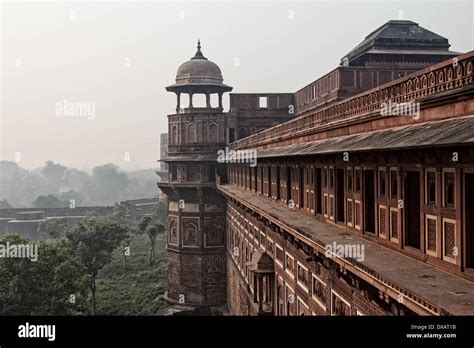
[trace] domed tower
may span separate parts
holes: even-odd
[[[167,247],[169,259],[168,278],[168,289],[166,296],[168,302],[199,306],[214,306],[226,304],[226,267],[224,241],[225,223],[225,199],[219,195],[215,187],[216,175],[226,176],[224,164],[217,163],[217,151],[224,148],[226,143],[225,135],[226,125],[222,104],[222,94],[233,89],[224,84],[220,68],[203,56],[199,40],[195,57],[178,67],[175,84],[166,87],[167,91],[175,92],[177,99],[176,113],[168,116],[169,124],[168,156],[164,159],[169,165],[169,181],[159,183],[159,187],[168,197],[168,234]],[[206,106],[194,107],[193,97],[197,94],[205,94]],[[210,101],[211,94],[218,94],[218,106],[212,107]],[[182,105],[182,94],[188,94],[189,103]]]
[[[193,109],[198,109],[193,106],[193,95],[198,94],[204,94],[206,97],[206,107],[203,109],[208,109],[214,112],[222,112],[222,96],[224,92],[232,91],[232,87],[223,84],[223,80],[220,68],[213,62],[204,57],[201,51],[200,41],[198,39],[197,51],[194,57],[182,64],[178,69],[176,77],[176,84],[166,87],[166,90],[176,93],[177,97],[177,103],[176,112],[189,112]],[[218,94],[219,103],[217,108],[211,108],[210,99],[210,94]],[[187,108],[181,108],[181,94],[189,94],[189,104]]]

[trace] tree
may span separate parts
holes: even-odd
[[[69,191],[62,192],[59,196],[59,200],[63,202],[63,206],[69,207],[73,208],[77,206],[81,206],[81,205],[84,200],[84,195],[80,192],[72,190],[67,190]],[[73,203],[73,206],[70,204]]]
[[[141,231],[137,228],[132,226],[133,227],[129,227],[127,235],[121,244],[122,246],[123,255],[124,259],[124,268],[126,271],[127,267],[127,257],[129,253],[130,249],[129,250],[132,241],[134,240],[136,236],[140,234]]]
[[[36,198],[32,203],[32,206],[36,208],[55,208],[64,207],[65,205],[64,206],[65,203],[60,200],[55,196],[51,194],[47,195],[41,195]]]
[[[45,195],[51,193],[48,187],[46,180],[42,177],[33,172],[29,172],[23,177],[19,177],[11,178],[9,183],[6,184],[6,194],[2,195],[14,206],[27,206],[31,205],[32,201],[36,199],[39,195]],[[0,190],[2,190],[3,182],[0,185]]]
[[[89,276],[89,286],[92,296],[92,300],[93,314],[96,315],[96,278],[99,272],[111,259],[112,253],[127,236],[127,227],[123,225],[104,217],[92,217],[81,222],[66,234],[71,250],[79,259],[85,268]]]
[[[156,239],[158,235],[164,233],[165,229],[164,225],[160,224],[156,225],[151,225],[147,227],[146,232],[147,235],[150,241],[151,246],[150,255],[150,266],[154,265],[155,255],[155,245]]]
[[[64,174],[64,186],[76,191],[82,190],[83,187],[89,179],[90,178],[87,172],[81,171],[74,168],[68,168]]]
[[[153,220],[152,217],[148,216],[143,216],[138,223],[138,227],[141,232],[144,233],[145,233],[148,227],[152,221]]]
[[[93,170],[91,178],[84,186],[84,192],[89,199],[95,204],[104,205],[111,205],[123,198],[129,182],[127,175],[118,171],[118,167],[112,164],[108,164],[101,166],[96,166]]]
[[[66,219],[60,218],[48,218],[39,224],[39,230],[41,239],[47,239],[51,238],[56,239],[60,238],[64,236],[68,227]]]
[[[113,207],[111,212],[107,214],[107,217],[112,220],[128,226],[127,235],[121,243],[124,260],[124,269],[127,270],[127,258],[130,245],[132,241],[141,231],[134,225],[130,225],[130,220],[127,215],[128,212],[126,206],[116,203]]]
[[[138,229],[139,233],[146,233],[150,241],[150,266],[154,264],[154,259],[155,255],[154,250],[156,239],[158,234],[162,234],[165,230],[165,226],[161,223],[157,224],[155,223],[153,218],[149,216],[143,216],[138,223]]]
[[[65,172],[67,168],[66,167],[59,164],[55,164],[55,163],[51,161],[47,161],[41,172],[46,179],[54,183],[58,183],[62,179]]]
[[[130,220],[128,216],[126,215],[130,212],[128,212],[126,207],[117,203],[115,203],[113,207],[111,212],[106,215],[111,219],[115,221],[117,221],[123,224],[130,224]]]
[[[64,244],[40,242],[37,246],[37,261],[26,258],[0,258],[0,272],[1,276],[0,287],[0,315],[64,315],[87,314],[87,274],[83,267]],[[10,245],[19,244],[33,246],[32,242],[17,235],[7,235],[0,242],[2,244],[10,243]]]
[[[146,229],[146,233],[149,239],[151,244],[150,254],[150,258],[149,262],[151,267],[154,263],[154,249],[156,238],[158,234],[158,230],[157,226],[153,225],[151,225]]]
[[[64,180],[64,175],[67,169],[66,167],[59,164],[55,164],[55,163],[51,161],[47,161],[41,172],[48,183],[50,188],[56,190],[63,184]]]

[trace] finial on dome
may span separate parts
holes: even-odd
[[[204,57],[201,51],[201,46],[200,39],[198,39],[197,46],[197,51],[194,57],[190,59],[208,59]]]

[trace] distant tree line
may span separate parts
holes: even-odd
[[[0,208],[21,207],[50,208],[78,206],[112,205],[117,202],[124,200],[140,198],[150,198],[158,195],[156,184],[158,178],[152,169],[133,172],[123,172],[115,164],[108,164],[97,166],[92,170],[91,174],[73,168],[69,168],[51,161],[47,161],[44,166],[32,171],[21,168],[16,162],[8,161],[0,161]]]

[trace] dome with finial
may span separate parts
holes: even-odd
[[[174,85],[167,87],[167,90],[174,91],[182,90],[188,86],[205,87],[212,89],[224,87],[224,90],[229,90],[229,86],[223,84],[223,79],[221,71],[218,65],[206,58],[202,53],[200,40],[198,39],[197,50],[194,56],[179,66],[176,76],[176,82]]]

